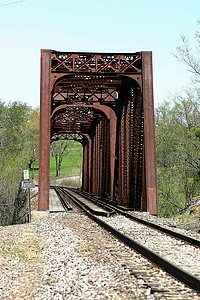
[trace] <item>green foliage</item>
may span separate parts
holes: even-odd
[[[28,121],[25,131],[26,129],[26,134],[27,138],[26,141],[26,145],[27,153],[29,157],[29,168],[31,168],[32,164],[38,159],[39,155],[39,108],[35,108],[37,109],[31,109],[28,114]]]
[[[7,105],[4,102],[0,101],[0,167],[1,171],[0,176],[0,224],[4,225],[11,224],[16,220],[18,214],[15,209],[19,210],[20,205],[23,201],[18,198],[18,193],[22,174],[22,170],[27,168],[30,160],[30,152],[33,136],[36,132],[32,129],[31,118],[30,118],[34,110],[25,104],[20,102],[14,102]]]
[[[156,139],[158,186],[159,208],[159,214],[163,216],[171,216],[185,207],[188,199],[199,194],[200,182],[200,157],[199,153],[200,147],[200,141],[197,134],[200,123],[200,100],[197,94],[188,93],[185,98],[178,96],[176,96],[172,104],[166,102],[159,107],[156,111]]]

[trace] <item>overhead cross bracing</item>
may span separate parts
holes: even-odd
[[[152,52],[124,53],[77,53],[61,52],[50,50],[42,50],[41,61],[41,106],[40,129],[40,156],[39,179],[39,210],[48,210],[49,178],[49,164],[50,142],[60,139],[75,139],[83,144],[83,170],[82,189],[93,194],[122,206],[136,210],[148,211],[152,214],[157,214],[157,197],[154,124],[153,103]]]

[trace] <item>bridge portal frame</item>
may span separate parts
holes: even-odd
[[[45,211],[49,209],[49,194],[50,172],[50,149],[52,105],[51,101],[53,85],[58,79],[66,74],[63,70],[59,70],[60,67],[67,69],[67,72],[73,72],[77,73],[81,71],[86,72],[86,66],[90,74],[93,72],[102,74],[108,70],[114,73],[116,72],[129,77],[136,81],[140,86],[142,93],[144,128],[143,164],[142,167],[143,171],[142,180],[142,210],[154,215],[158,214],[157,184],[156,169],[155,135],[154,114],[153,85],[152,56],[152,52],[148,51],[139,52],[141,63],[140,71],[135,66],[138,59],[128,60],[128,57],[132,54],[114,54],[113,59],[111,54],[90,53],[90,59],[82,62],[79,58],[80,53],[72,53],[67,56],[66,60],[59,60],[59,55],[55,58],[58,60],[57,65],[52,67],[52,56],[56,56],[56,52],[48,49],[41,50],[41,51],[41,76],[40,121],[40,135],[39,158],[39,184],[38,207],[38,211]],[[114,153],[111,160],[111,191],[114,184],[114,174],[115,168],[113,159]],[[114,150],[116,143],[115,137],[112,145]],[[102,63],[103,58],[108,56],[108,60]],[[116,70],[114,64],[117,65],[117,60],[120,62]],[[89,63],[93,60],[93,65],[89,67]],[[80,60],[77,68],[76,59]],[[116,133],[112,126],[111,132]],[[70,68],[66,63],[71,62]],[[128,72],[132,68],[134,72]],[[83,185],[87,184],[83,180]],[[122,66],[119,65],[122,60]],[[99,66],[99,61],[102,64]],[[94,60],[96,64],[94,67]],[[91,149],[91,141],[90,146]]]

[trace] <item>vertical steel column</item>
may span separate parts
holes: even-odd
[[[92,170],[91,174],[92,176],[91,181],[92,179],[91,184],[91,193],[94,194],[95,194],[95,178],[96,162],[96,134],[93,138],[92,143]]]
[[[105,130],[107,138],[107,140],[106,145],[103,145],[103,147],[107,147],[107,154],[109,157],[109,167],[107,167],[108,182],[106,183],[110,185],[110,186],[108,190],[109,197],[112,201],[114,193],[114,187],[115,167],[115,162],[116,142],[116,138],[117,122],[117,118],[115,112],[110,107],[103,105],[98,104],[100,103],[94,103],[93,106],[98,109],[104,112],[106,115],[109,122],[106,122],[108,129]]]
[[[135,114],[136,106],[136,102],[135,95],[131,98],[130,103],[130,144],[129,149],[131,174],[130,175],[130,194],[129,207],[135,209],[136,207],[136,201],[135,191],[137,187],[135,182],[136,178],[136,174],[135,173],[136,169],[135,162],[136,151],[135,142],[136,142],[135,131],[136,123],[135,125],[136,119]]]
[[[122,166],[123,158],[122,146],[123,142],[122,131],[122,116],[120,120],[119,137],[118,149],[119,153],[118,151],[119,159],[119,167],[118,184],[118,205],[122,205],[123,204],[122,193],[122,174],[123,170]]]
[[[100,122],[97,127],[97,152],[96,156],[97,162],[97,171],[96,169],[97,182],[96,180],[97,184],[96,188],[97,190],[97,194],[99,197],[100,193],[100,139],[101,127]]]
[[[135,96],[135,187],[134,198],[136,199],[135,204],[135,209],[140,211],[141,207],[142,187],[142,171],[143,159],[142,161],[143,153],[143,124],[142,103],[142,99],[140,94]]]
[[[127,207],[127,157],[126,132],[126,108],[127,107],[123,106],[123,110],[121,122],[121,135],[122,159],[122,177],[118,180],[121,181],[122,189],[122,201],[125,207],[126,205]]]
[[[136,210],[140,210],[142,207],[142,202],[141,204],[142,196],[142,183],[143,163],[143,156],[144,140],[143,135],[144,137],[144,129],[143,110],[142,95],[140,94],[138,95],[137,96],[137,102],[136,119],[138,120],[138,124],[137,125],[139,129],[138,138],[138,153],[137,162],[138,160],[137,169],[137,178],[136,185],[137,183],[136,198],[137,199],[136,206]]]
[[[50,74],[51,76],[51,50],[41,50],[41,72],[40,109],[40,134],[39,157],[39,174],[38,197],[38,211],[45,211],[49,209],[49,192],[50,170],[50,133],[51,99]]]
[[[88,177],[88,192],[92,193],[91,192],[91,167],[92,169],[91,162],[92,151],[91,144],[91,139],[88,134],[88,152],[89,152],[88,156],[89,156],[88,158],[89,162]]]
[[[82,187],[84,191],[87,191],[88,174],[88,144],[89,143],[83,145],[83,168],[82,183]]]
[[[81,145],[83,146],[83,154],[82,169],[82,188],[84,192],[85,190],[84,182],[85,174],[85,145]]]
[[[158,213],[157,185],[156,162],[155,139],[154,111],[153,90],[153,86],[152,63],[152,52],[142,52],[142,61],[143,93],[144,118],[144,155],[146,187],[147,195],[147,210],[150,214],[155,215],[159,214]]]
[[[131,207],[130,204],[131,197],[130,192],[131,174],[131,159],[130,161],[131,155],[131,151],[130,147],[131,145],[131,141],[130,122],[131,122],[130,117],[130,100],[129,100],[127,105],[126,118],[126,137],[125,141],[126,145],[126,153],[127,151],[126,158],[126,188],[127,206],[130,207]]]
[[[109,199],[111,201],[113,200],[114,182],[114,170],[113,157],[112,155],[113,151],[115,152],[113,148],[115,147],[114,142],[114,138],[112,141],[112,135],[110,135],[111,130],[112,122],[111,120],[106,119],[105,139],[105,146],[106,144],[105,150],[106,152],[104,156],[106,158],[105,165],[105,177],[106,181],[105,184],[106,188],[105,193],[105,197]],[[114,162],[115,164],[115,159]]]
[[[114,190],[114,183],[115,165],[115,160],[116,142],[116,133],[117,123],[117,119],[116,115],[112,109],[111,108],[109,112],[110,114],[110,168],[111,176],[110,191],[110,195],[111,201],[113,200]]]
[[[106,119],[108,118],[103,118],[102,121],[102,130],[101,128],[102,136],[101,140],[102,148],[102,167],[101,180],[102,184],[101,195],[102,197],[110,199],[111,198],[110,194],[111,186],[111,178],[110,167],[111,163],[110,156],[110,137],[111,139],[110,132],[110,120]]]
[[[104,124],[103,120],[100,121],[99,136],[99,190],[98,195],[101,196],[102,194],[102,190],[103,178],[102,173],[103,175],[103,130]]]
[[[145,167],[144,152],[144,146],[143,149],[143,159],[142,174],[142,211],[147,211],[147,203],[146,188],[145,172]]]
[[[93,178],[94,186],[93,193],[96,195],[98,195],[99,189],[99,123],[96,127],[94,140],[93,159]]]

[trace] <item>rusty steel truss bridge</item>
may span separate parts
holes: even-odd
[[[157,196],[156,162],[155,149],[155,133],[153,95],[152,53],[147,51],[134,53],[98,53],[60,52],[52,50],[41,50],[41,91],[40,114],[40,140],[39,163],[39,189],[38,210],[49,210],[50,160],[50,143],[59,139],[72,139],[80,142],[83,147],[83,165],[82,188],[85,191],[122,206],[136,210],[146,211],[156,216],[158,211]]]

